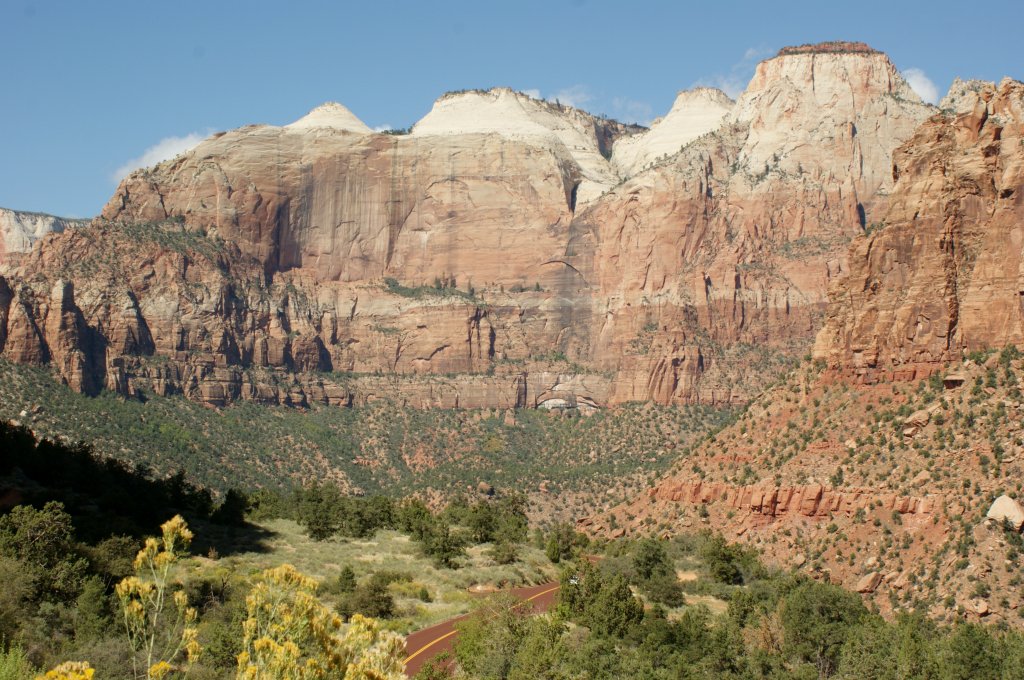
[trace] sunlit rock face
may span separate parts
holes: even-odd
[[[824,318],[829,282],[845,271],[848,243],[885,214],[893,185],[892,154],[935,109],[919,101],[885,56],[868,48],[830,45],[784,51],[761,65],[735,104],[717,90],[682,92],[669,114],[646,131],[505,89],[447,94],[406,134],[376,134],[339,103],[323,105],[289,126],[250,126],[213,136],[185,154],[125,178],[93,226],[46,238],[16,266],[6,267],[6,356],[41,362],[56,354],[49,346],[74,346],[83,356],[60,367],[69,383],[186,394],[215,405],[242,398],[286,404],[315,399],[346,404],[387,395],[420,405],[585,405],[588,409],[639,399],[663,403],[743,401],[809,348]],[[47,318],[58,305],[76,330],[51,341]],[[59,280],[72,286],[57,305],[52,291]]]

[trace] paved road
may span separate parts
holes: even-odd
[[[458,631],[454,628],[457,623],[466,619],[470,615],[463,615],[413,633],[406,638],[405,674],[410,677],[414,676],[426,662],[445,651],[451,650]],[[528,602],[535,614],[548,610],[556,600],[559,583],[552,582],[541,585],[504,591],[522,599],[525,606]]]

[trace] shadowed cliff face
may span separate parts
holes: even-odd
[[[815,355],[833,366],[868,376],[876,372],[961,359],[962,352],[1024,342],[1022,247],[1024,237],[1024,84],[1007,79],[998,85],[975,83],[951,94],[947,101],[953,110],[923,123],[913,138],[895,153],[891,170],[896,181],[888,209],[868,236],[859,240],[851,251],[849,270],[834,286],[827,322],[816,340]]]
[[[844,269],[847,243],[883,210],[892,184],[891,154],[929,113],[882,54],[871,52],[809,52],[779,56],[761,64],[750,86],[715,130],[720,114],[685,110],[686,105],[726,107],[729,99],[708,95],[681,97],[672,113],[677,121],[647,133],[504,90],[446,95],[410,135],[374,135],[343,107],[327,104],[289,127],[253,126],[215,136],[181,157],[127,177],[94,225],[45,239],[21,264],[5,266],[9,296],[4,357],[42,363],[62,352],[84,358],[57,366],[71,384],[182,393],[215,405],[239,398],[299,404],[311,399],[345,404],[389,394],[422,406],[608,405],[633,400],[727,402],[742,401],[808,348],[824,314],[828,282]],[[75,328],[94,330],[90,345],[49,323],[57,279],[74,283],[61,308],[79,310]],[[623,137],[634,154],[669,148],[678,129],[681,151],[629,177],[640,162],[605,158]]]

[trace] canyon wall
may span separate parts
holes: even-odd
[[[387,392],[416,404],[602,406],[631,401],[737,403],[756,393],[809,348],[824,316],[829,282],[845,271],[848,243],[887,210],[893,153],[935,109],[921,102],[884,55],[851,43],[784,52],[762,64],[737,102],[707,89],[681,94],[670,113],[647,131],[504,89],[449,93],[407,134],[376,134],[340,104],[325,104],[289,126],[250,126],[213,136],[186,154],[128,176],[91,227],[45,238],[25,257],[1,259],[4,356],[14,361],[53,362],[66,381],[80,389],[178,391],[216,406],[239,397],[294,404],[310,398],[343,403]]]
[[[959,360],[966,351],[1024,343],[1024,196],[1024,84],[1008,79],[999,84],[955,83],[943,105],[946,111],[923,124],[911,140],[895,152],[891,171],[896,182],[887,210],[850,252],[848,270],[832,290],[828,317],[815,345],[815,356],[828,362],[831,367],[864,375],[898,366],[932,365]]]

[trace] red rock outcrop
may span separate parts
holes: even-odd
[[[680,154],[615,188],[574,220],[585,229],[572,245],[574,257],[568,260],[597,291],[593,298],[592,359],[600,368],[617,373],[613,400],[654,400],[668,402],[708,399],[741,400],[766,383],[757,381],[775,359],[803,353],[809,346],[825,312],[829,281],[844,270],[848,244],[885,206],[885,195],[892,186],[891,154],[933,110],[918,99],[885,56],[874,52],[831,53],[801,52],[764,61],[721,129],[686,146]]]
[[[1024,343],[1024,96],[1024,84],[1007,79],[998,85],[956,84],[947,102],[956,109],[928,120],[894,155],[892,171],[896,183],[885,214],[851,250],[847,272],[833,287],[828,317],[815,345],[814,354],[834,368],[866,374],[899,366],[932,365],[960,359],[964,351]]]
[[[876,507],[902,514],[929,514],[941,503],[943,499],[934,497],[912,497],[863,488],[832,489],[819,484],[813,485],[778,486],[762,484],[737,486],[722,482],[706,482],[699,480],[684,482],[673,480],[651,489],[647,495],[651,498],[679,503],[700,504],[721,503],[733,509],[773,517],[791,514],[809,517],[828,517],[835,513],[853,514],[858,510]]]

